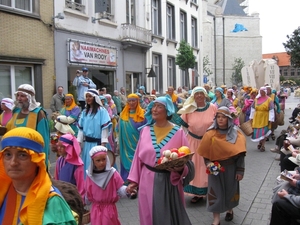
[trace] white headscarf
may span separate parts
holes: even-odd
[[[197,108],[197,103],[195,101],[194,97],[195,93],[200,92],[204,93],[205,97],[208,98],[207,91],[202,87],[195,87],[192,91],[191,96],[185,101],[183,107],[176,113],[181,114],[185,114],[194,112]]]
[[[3,98],[1,102],[1,104],[4,104],[5,106],[11,110],[12,110],[14,106],[14,102],[13,99],[9,98]]]
[[[103,105],[100,99],[98,91],[95,89],[88,89],[86,93],[85,91],[84,97],[86,100],[86,95],[87,93],[92,95],[95,99],[95,100],[99,105],[103,106]]]
[[[26,95],[28,99],[29,105],[28,111],[32,111],[41,105],[40,104],[39,102],[36,102],[35,96],[35,92],[34,87],[28,84],[23,84],[19,86],[17,92],[16,90],[15,95],[16,97],[18,93],[22,93]]]
[[[100,173],[93,173],[93,171],[95,167],[94,166],[93,160],[92,159],[88,169],[87,171],[86,169],[87,176],[98,186],[103,189],[105,189],[111,178],[116,170],[115,168],[111,167],[111,164],[108,156],[106,156],[106,166],[104,171]],[[95,146],[90,150],[89,154],[91,158],[91,159],[98,153],[104,152],[107,153],[107,148],[103,146]]]

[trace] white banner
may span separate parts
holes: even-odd
[[[116,67],[117,65],[117,52],[116,48],[112,48],[104,47],[91,43],[82,42],[77,40],[69,40],[69,63],[80,63],[98,65],[102,65]]]

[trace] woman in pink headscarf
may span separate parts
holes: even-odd
[[[6,126],[7,122],[11,119],[12,115],[12,110],[14,106],[14,101],[10,98],[3,98],[1,102],[1,110],[3,110],[3,112],[0,116],[0,125],[2,126]]]
[[[71,134],[65,134],[60,137],[57,146],[59,157],[56,162],[55,179],[60,180],[71,183],[77,186],[78,191],[82,197],[84,203],[85,192],[84,181],[84,168],[82,159],[80,157],[81,149],[76,137]]]
[[[274,108],[274,103],[270,97],[268,97],[267,92],[267,88],[265,87],[261,87],[257,96],[252,105],[249,119],[253,120],[252,121],[253,132],[251,140],[254,142],[259,142],[258,146],[256,147],[262,152],[266,151],[265,150],[265,143],[266,139],[271,133],[271,122],[274,122],[275,117]]]

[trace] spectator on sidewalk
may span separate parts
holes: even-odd
[[[73,85],[76,86],[77,90],[78,102],[80,103],[81,109],[81,110],[85,109],[85,103],[86,105],[85,98],[85,92],[89,89],[96,89],[96,85],[88,76],[88,68],[83,66],[82,71],[83,74],[81,75],[78,73],[77,73],[75,78],[73,81]]]
[[[64,102],[64,99],[65,95],[63,94],[64,88],[62,86],[58,86],[57,91],[58,92],[54,95],[53,95],[51,100],[50,107],[53,113],[54,112],[59,112],[63,106]]]
[[[126,96],[125,89],[126,88],[122,87],[120,89],[120,94],[121,104],[122,110],[123,110],[127,102],[127,97]]]
[[[117,110],[117,113],[119,116],[122,110],[121,100],[118,90],[115,90],[114,92],[114,96],[113,94],[112,98],[116,106]]]

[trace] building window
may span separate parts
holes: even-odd
[[[287,69],[284,69],[283,71],[283,75],[285,76],[289,76],[288,75]]]
[[[168,57],[167,62],[167,67],[168,65],[167,71],[167,75],[168,75],[167,79],[168,86],[174,86],[172,87],[176,88],[176,79],[175,62],[175,58],[173,57]]]
[[[135,25],[136,24],[135,21],[135,0],[126,0],[126,23]]]
[[[197,4],[197,0],[191,0],[192,3]]]
[[[297,76],[300,76],[300,69],[297,69]]]
[[[13,96],[19,85],[24,84],[30,84],[34,87],[33,82],[34,78],[33,73],[33,66],[11,65],[0,64],[0,76],[1,80],[0,85],[1,92],[0,93],[0,100],[4,97],[8,97],[13,98]]]
[[[24,11],[32,13],[35,11],[35,1],[33,0],[0,0],[0,6],[2,6],[12,8],[17,10]]]
[[[167,24],[166,23],[167,33],[167,38],[171,40],[174,40],[175,38],[175,19],[174,6],[169,4],[167,4],[167,20],[166,18]]]
[[[72,9],[78,11],[82,12],[80,13],[85,13],[85,4],[84,6],[82,0],[65,0],[65,4],[66,8]]]
[[[161,55],[155,54],[153,54],[152,57],[152,61],[153,69],[156,75],[156,77],[155,78],[151,78],[153,79],[152,81],[153,89],[154,89],[160,93],[163,93],[163,82],[161,74],[162,74],[162,59]]]
[[[292,68],[290,71],[290,75],[293,76],[295,76],[295,70]]]
[[[95,13],[103,13],[105,12],[107,16],[114,14],[112,12],[112,0],[98,0],[96,1],[95,2]]]
[[[196,47],[198,46],[198,42],[197,27],[197,19],[192,17],[191,20],[191,29],[192,43],[192,47]]]
[[[156,35],[161,35],[161,11],[160,0],[152,0],[152,33]]]
[[[186,40],[187,42],[187,28],[186,13],[182,11],[180,11],[180,40]]]
[[[188,87],[189,88],[190,84],[189,86],[188,79],[188,72],[187,75],[185,70],[180,70],[181,83],[182,87]]]

